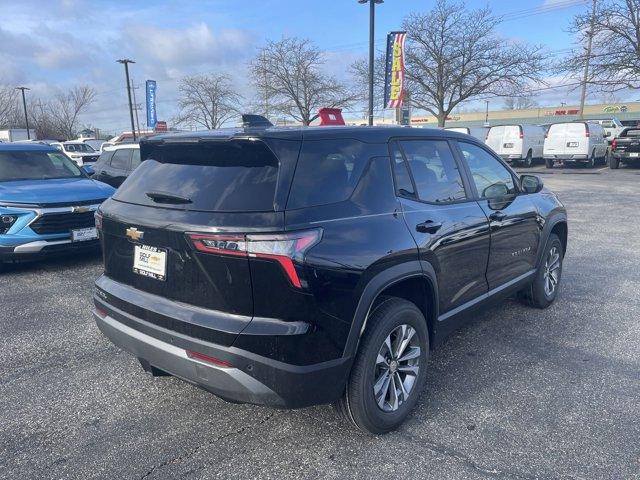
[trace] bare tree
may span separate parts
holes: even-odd
[[[525,95],[523,96],[514,96],[506,97],[504,103],[504,110],[517,110],[534,108],[538,106],[537,101],[531,96]]]
[[[433,10],[425,14],[411,14],[403,21],[403,27],[407,31],[406,74],[412,104],[416,107],[427,111],[437,117],[439,126],[444,126],[446,118],[457,105],[481,95],[507,96],[526,90],[530,82],[540,82],[543,69],[543,53],[540,47],[505,41],[494,32],[500,20],[493,16],[488,8],[468,11],[463,4],[446,0],[438,0]]]
[[[186,76],[181,80],[179,85],[180,97],[179,102],[180,112],[173,122],[180,124],[197,125],[209,129],[219,128],[231,118],[239,113],[239,109],[242,98],[234,89],[232,80],[227,74],[213,74],[209,75]]]
[[[264,97],[263,101],[273,112],[288,116],[308,126],[318,116],[318,110],[323,107],[344,108],[355,101],[356,95],[336,79],[327,75],[322,70],[325,60],[323,52],[306,39],[286,38],[277,42],[269,41],[250,64],[250,68],[254,86]]]
[[[77,86],[66,92],[61,92],[54,96],[53,100],[49,105],[49,112],[51,116],[57,123],[62,136],[68,139],[74,138],[77,132],[78,116],[92,103],[95,98],[95,92],[91,87],[85,86]]]
[[[19,103],[18,94],[14,87],[6,86],[0,86],[0,127],[22,127],[24,123],[24,116],[20,108]]]
[[[582,80],[583,72],[588,59],[589,67],[587,82],[602,91],[614,92],[626,89],[640,89],[640,0],[601,0],[596,4],[595,15],[591,10],[574,18],[571,29],[577,36],[577,46],[567,58],[563,59],[560,67],[573,78]],[[583,47],[590,35],[593,35],[591,56]]]

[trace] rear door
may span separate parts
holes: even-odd
[[[500,155],[502,151],[503,138],[505,134],[506,126],[495,126],[490,128],[487,137],[485,144],[488,146]]]
[[[566,144],[567,128],[568,124],[564,123],[560,123],[558,124],[554,124],[550,126],[545,140],[544,149],[544,153],[550,155],[562,155],[566,153]]]
[[[540,238],[541,225],[538,221],[537,209],[529,197],[520,193],[516,178],[508,168],[488,150],[476,144],[458,141],[459,151],[472,181],[472,188],[480,206],[489,220],[491,239],[491,244],[486,276],[489,288],[494,289],[508,282],[519,278],[535,269],[537,249]]]
[[[97,172],[99,180],[109,184],[117,189],[121,185],[126,178],[130,170],[131,149],[127,148],[121,148],[114,151],[108,162],[100,166]]]
[[[566,132],[564,145],[565,147],[565,153],[571,155],[591,155],[591,140],[590,135],[587,134],[587,125],[584,123],[577,122],[575,123],[566,123]]]
[[[485,274],[489,252],[489,237],[487,216],[472,198],[448,141],[437,139],[402,139],[391,144],[391,150],[396,180],[397,194],[401,203],[407,224],[418,246],[421,259],[433,266],[438,277],[439,311],[443,314],[485,293],[487,289]]]

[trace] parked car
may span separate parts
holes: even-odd
[[[40,144],[1,144],[0,149],[0,262],[18,260],[63,251],[98,247],[97,232],[95,227],[94,214],[99,205],[114,192],[112,187],[90,179],[75,163],[55,148]]]
[[[538,125],[522,124],[516,125],[502,125],[490,127],[486,139],[485,143],[506,161],[515,164],[521,163],[528,167],[532,166],[535,160],[542,159],[544,145],[545,133],[544,127]]]
[[[483,142],[486,140],[488,131],[489,131],[489,127],[446,127],[445,130],[461,133],[467,134],[472,136],[477,139]]]
[[[227,400],[289,408],[334,402],[347,419],[361,429],[378,434],[397,428],[414,406],[426,382],[429,352],[475,310],[517,292],[535,307],[546,308],[556,299],[567,242],[567,217],[563,206],[536,176],[515,174],[491,149],[470,136],[444,130],[383,127],[254,128],[250,127],[158,136],[141,142],[142,163],[96,213],[104,255],[104,274],[96,281],[94,317],[100,330],[118,346],[139,358],[143,368],[155,375],[170,374],[197,384]]]
[[[626,127],[616,118],[610,118],[612,119],[607,119],[589,120],[590,123],[597,123],[603,127],[605,133],[609,144],[615,138],[617,138],[624,129]]]
[[[636,165],[640,164],[640,127],[633,127],[631,128],[626,128],[620,133],[618,137],[614,139],[611,145],[611,155],[609,163],[611,169],[618,169],[621,163],[632,165]]]
[[[594,167],[599,162],[606,165],[608,153],[608,145],[603,127],[596,123],[584,122],[565,122],[551,125],[548,131],[544,146],[544,155],[546,167],[551,168],[557,164],[585,164],[590,167]]]
[[[108,184],[116,188],[118,188],[122,183],[140,163],[140,144],[128,143],[126,144],[120,144],[110,147],[106,147],[94,166],[94,171],[93,178]]]
[[[89,145],[81,141],[69,141],[67,142],[57,142],[51,143],[52,146],[63,152],[76,163],[80,167],[87,164],[91,164],[97,161],[99,154]]]

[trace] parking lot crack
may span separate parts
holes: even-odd
[[[252,424],[243,426],[237,429],[218,436],[187,451],[153,466],[143,475],[139,478],[142,480],[149,477],[159,470],[169,465],[179,463],[192,457],[203,448],[215,444],[220,441],[237,435],[241,435],[248,431],[260,426],[267,422],[278,413],[276,412],[271,412],[259,421]]]

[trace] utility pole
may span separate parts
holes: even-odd
[[[596,8],[597,0],[592,0],[592,12],[590,18],[590,28],[588,33],[587,42],[587,52],[584,71],[581,93],[580,110],[579,115],[579,119],[584,119],[584,109],[586,96],[586,92],[590,62],[590,60],[592,53],[592,46],[594,33],[595,23]]]
[[[120,59],[116,62],[123,64],[125,68],[126,81],[128,96],[131,125],[133,137],[133,141],[136,142],[136,134],[134,120],[132,101],[131,88],[129,76],[128,63],[135,63],[135,61],[128,59]]]
[[[23,105],[25,118],[25,122],[27,131],[27,136],[30,141],[30,133],[28,119],[26,101],[25,94],[25,90],[30,90],[30,88],[26,87],[17,87],[16,90],[21,90]]]
[[[376,4],[381,4],[384,0],[357,0],[361,4],[369,3],[370,14],[369,17],[369,79],[368,104],[369,102],[368,111],[368,125],[372,127],[373,123],[374,97],[374,82],[375,38],[375,8]]]
[[[489,100],[485,100],[486,107],[485,114],[485,125],[483,126],[489,126]]]

